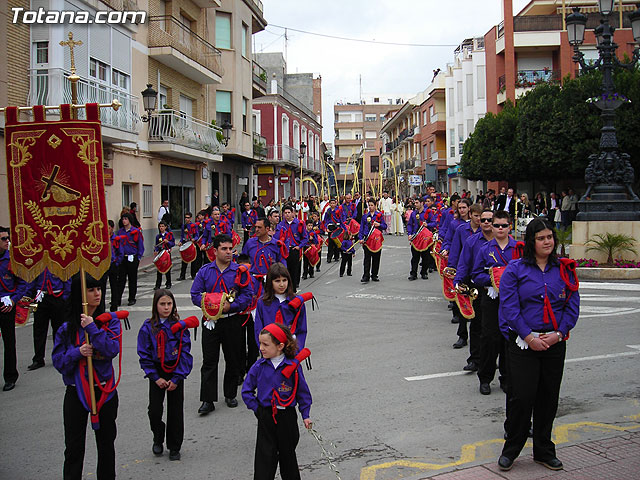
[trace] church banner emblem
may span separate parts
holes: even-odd
[[[61,119],[57,121],[46,121],[44,108],[40,106],[33,107],[34,121],[20,123],[17,107],[8,107],[5,112],[6,120],[5,134],[10,217],[14,240],[11,245],[11,270],[27,281],[32,281],[46,268],[63,280],[68,279],[82,267],[93,277],[99,279],[110,267],[110,254],[103,177],[102,144],[98,104],[87,104],[87,120],[72,120],[71,105],[60,105]]]

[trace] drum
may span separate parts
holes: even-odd
[[[490,268],[490,275],[491,283],[494,289],[498,292],[499,292],[500,279],[506,268],[505,266],[496,266]]]
[[[356,235],[358,234],[360,229],[360,225],[355,219],[351,219],[347,226],[347,229],[351,235]]]
[[[310,264],[314,267],[319,263],[320,259],[319,255],[320,247],[320,246],[311,245],[304,251],[304,255],[308,260]]]
[[[373,229],[368,236],[364,243],[371,252],[375,253],[381,250],[383,244],[384,238],[382,232],[378,228],[372,227]]]
[[[425,251],[433,244],[433,236],[431,232],[427,227],[423,227],[416,235],[411,241],[411,243],[414,249],[420,252]]]
[[[344,239],[344,229],[339,226],[331,232],[330,237],[338,247],[339,249],[342,245],[342,243]]]
[[[242,240],[239,234],[233,229],[231,231],[232,242],[232,246],[235,248],[238,244],[240,244]]]
[[[187,263],[191,263],[197,258],[197,254],[196,245],[191,241],[187,241],[179,248],[179,252],[181,256],[183,262]]]
[[[215,262],[216,258],[216,255],[213,246],[213,244],[212,244],[208,246],[205,251],[208,258],[210,262]]]
[[[153,262],[157,269],[160,274],[165,274],[171,269],[172,265],[171,255],[169,250],[163,250],[155,256]]]

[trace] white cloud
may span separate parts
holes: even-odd
[[[501,0],[329,0],[321,1],[299,0],[263,0],[265,18],[269,24],[335,36],[387,42],[444,45],[457,45],[466,38],[483,35],[501,20]],[[337,100],[359,101],[359,78],[362,74],[362,91],[364,96],[379,93],[400,95],[420,92],[430,83],[433,69],[442,68],[453,59],[453,47],[408,47],[346,41],[316,36],[288,30],[287,55],[288,73],[311,72],[322,75],[323,115],[323,140],[333,142],[333,105]],[[257,34],[254,40],[256,51],[284,52],[284,38],[277,39],[285,30],[269,25],[267,31]],[[529,0],[513,0],[514,12],[521,10]]]

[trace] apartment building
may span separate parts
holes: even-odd
[[[157,211],[163,199],[169,199],[173,227],[178,227],[185,211],[196,211],[208,204],[213,190],[220,190],[222,200],[236,201],[243,189],[250,191],[252,164],[258,160],[254,156],[250,115],[252,97],[261,90],[254,82],[250,36],[266,27],[259,0],[10,0],[8,5],[31,9],[87,11],[93,17],[97,10],[145,10],[148,14],[145,23],[114,25],[84,24],[56,25],[29,25],[4,23],[0,35],[8,46],[1,54],[7,68],[0,73],[0,103],[7,105],[54,105],[71,102],[69,49],[58,44],[70,33],[84,43],[73,50],[78,77],[78,103],[109,103],[115,98],[123,105],[117,112],[103,108],[101,113],[107,210],[109,218],[117,220],[122,207],[134,202],[138,203],[138,216],[145,234],[146,247],[151,250],[157,223]],[[148,115],[142,111],[141,93],[148,83],[158,92],[157,109]],[[220,125],[221,118],[233,124],[226,147]],[[0,180],[6,187],[6,165],[4,149],[0,155]],[[9,224],[8,212],[0,212],[0,223]]]
[[[254,121],[256,133],[256,142],[264,146],[264,162],[257,166],[257,194],[265,204],[272,200],[276,201],[308,194],[318,195],[320,191],[324,154],[322,147],[321,102],[321,77],[314,78],[312,73],[288,74],[286,64],[282,53],[264,53],[255,55],[255,61],[259,63],[270,80],[268,94],[254,100]],[[302,154],[301,144],[304,144],[304,154]],[[301,190],[300,179],[303,179]],[[314,181],[306,181],[307,177]]]
[[[450,192],[469,190],[475,196],[479,190],[486,190],[486,186],[481,182],[471,181],[463,177],[459,167],[463,152],[463,145],[465,141],[473,131],[478,120],[484,117],[487,111],[487,104],[485,46],[483,37],[465,39],[454,51],[454,61],[447,65],[445,73],[446,124],[447,136],[446,144],[449,187]]]
[[[508,98],[513,102],[537,84],[544,82],[558,82],[567,75],[574,77],[579,71],[579,66],[572,61],[573,50],[568,41],[565,22],[566,16],[571,13],[573,7],[578,7],[588,17],[584,44],[580,47],[587,60],[597,60],[596,39],[592,30],[600,24],[600,16],[596,0],[532,0],[518,13],[514,15],[512,0],[502,0],[503,20],[484,35],[486,62],[487,108],[489,112],[498,113]],[[616,0],[614,11],[610,19],[610,24],[616,27],[615,40],[619,47],[617,54],[621,60],[625,55],[632,57],[635,44],[633,38],[629,16],[636,8],[637,0]]]
[[[380,129],[389,116],[391,112],[399,110],[407,97],[395,95],[376,95],[362,99],[359,103],[339,102],[334,105],[334,125],[335,133],[333,162],[336,170],[336,182],[339,194],[362,189],[353,187],[353,181],[356,176],[356,167],[359,173],[357,177],[360,182],[364,181],[367,186],[365,190],[371,190],[371,184],[377,185],[380,181],[380,171],[382,167],[383,142],[380,133]]]

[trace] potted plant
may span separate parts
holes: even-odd
[[[587,251],[597,251],[607,255],[607,260],[605,264],[611,266],[614,264],[614,256],[616,253],[629,252],[637,255],[637,251],[634,246],[635,244],[635,239],[631,236],[624,234],[613,234],[609,232],[603,234],[597,234],[584,244],[588,246]]]

